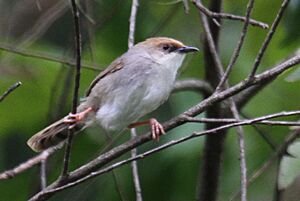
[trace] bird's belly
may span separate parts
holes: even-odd
[[[137,87],[128,88],[128,86],[123,89],[120,89],[116,96],[112,97],[103,104],[96,114],[96,118],[101,127],[108,131],[119,131],[123,129],[132,123],[136,121],[141,117],[151,112],[161,105],[168,97],[170,92],[172,88],[173,83],[168,83],[161,79],[151,79],[142,84]]]

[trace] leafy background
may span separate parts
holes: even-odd
[[[62,64],[0,51],[0,94],[17,81],[24,83],[0,104],[0,170],[9,169],[35,155],[26,145],[27,139],[49,123],[65,115],[70,111],[73,80],[71,67]],[[10,1],[0,0],[0,42],[29,51],[46,53],[61,58],[73,58],[73,24],[70,7],[65,5],[65,11],[52,22],[47,22],[43,14],[60,1],[46,0]],[[144,200],[168,200],[173,201],[194,200],[199,176],[204,138],[201,137],[173,147],[146,158],[138,162]],[[82,17],[83,41],[83,57],[86,63],[96,64],[97,68],[102,69],[127,49],[128,21],[130,13],[131,1],[114,0],[108,1],[97,0],[93,1],[80,1],[83,10],[87,10],[86,5],[90,5],[88,17]],[[157,0],[141,0],[137,17],[136,41],[140,41],[152,36],[168,36],[201,48],[202,29],[197,11],[191,3],[189,13],[185,14],[182,2]],[[130,168],[127,164],[115,171],[117,186],[113,174],[109,173],[55,195],[49,200],[120,200],[120,193],[128,200],[134,200],[134,191]],[[292,71],[284,74],[259,94],[243,109],[244,113],[251,117],[287,110],[299,110],[300,92],[299,73]],[[294,53],[299,47],[300,38],[299,29],[300,1],[292,0],[260,67],[260,71],[277,64]],[[234,131],[230,131],[226,140],[221,179],[219,200],[228,200],[232,194],[239,189],[239,167],[237,138]],[[0,200],[25,200],[39,189],[39,168],[35,167],[11,179],[0,182]],[[106,142],[105,136],[94,126],[76,138],[72,151],[71,168],[75,168],[96,156]],[[251,26],[244,47],[229,81],[232,85],[244,78],[249,72],[258,51],[267,31]],[[252,127],[246,127],[246,152],[248,173],[253,173],[273,152],[270,147]],[[166,120],[182,112],[202,100],[202,96],[193,92],[181,92],[170,96],[170,100],[151,115],[162,121]],[[242,27],[242,23],[233,21],[223,21],[220,39],[220,50],[223,63],[228,63]],[[249,200],[272,200],[276,175],[276,168],[275,164],[249,188]],[[256,1],[252,18],[271,24],[281,3],[280,0]],[[203,53],[187,57],[180,79],[193,77],[201,79],[203,75]],[[203,129],[202,124],[187,124],[172,131],[158,143],[152,142],[140,147],[138,151],[141,152],[165,142]],[[290,130],[286,127],[260,126],[275,144],[279,145]],[[63,153],[59,151],[48,162],[48,184],[60,174]],[[223,6],[225,12],[243,15],[245,11],[246,1],[224,1]],[[81,96],[98,72],[82,68],[80,92]],[[47,25],[41,34],[28,41],[36,32],[34,28],[38,20],[42,20],[38,26]],[[129,135],[126,131],[118,140],[117,144],[129,139]],[[289,82],[285,79],[292,74],[294,78]],[[142,128],[137,131],[141,133],[148,128]],[[92,37],[88,37],[88,30],[90,30]],[[91,17],[94,24],[87,18]]]

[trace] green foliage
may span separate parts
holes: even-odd
[[[65,115],[70,111],[73,88],[73,78],[67,81],[71,67],[38,59],[25,57],[0,51],[0,94],[18,80],[24,84],[11,94],[0,104],[0,171],[11,168],[34,155],[26,145],[27,139],[49,123]],[[194,199],[203,149],[203,136],[157,153],[138,162],[144,198],[145,201],[158,200],[166,200],[178,201]],[[127,49],[128,26],[131,1],[92,1],[92,18],[98,23],[94,28],[93,43],[90,47],[87,33],[83,37],[83,59],[104,67]],[[170,2],[158,0],[140,0],[137,21],[136,42],[152,36],[170,36],[188,44],[201,47],[201,26],[197,10],[190,2],[190,13],[185,15],[182,3],[163,5],[157,2]],[[299,94],[300,82],[285,82],[288,73],[281,76],[273,83],[252,99],[252,101],[242,110],[251,117],[287,110],[299,109],[300,92]],[[259,72],[279,63],[296,51],[299,46],[299,28],[297,18],[300,12],[300,4],[292,3],[289,8],[285,19],[281,23],[259,69]],[[65,58],[73,58],[73,24],[69,11],[53,24],[45,34],[26,49],[43,52]],[[112,175],[109,173],[55,195],[51,200],[99,200],[108,201],[120,200]],[[226,140],[220,187],[220,200],[227,200],[239,187],[239,168],[237,138],[234,132],[230,132]],[[0,182],[0,201],[15,200],[25,200],[37,190],[39,185],[38,176],[39,169],[36,167],[9,180]],[[71,168],[74,169],[95,157],[106,144],[105,136],[95,127],[76,137],[71,158]],[[244,46],[230,78],[230,84],[238,83],[250,72],[253,62],[267,31],[256,27],[250,27]],[[260,166],[273,152],[270,148],[254,129],[246,127],[246,155],[250,173]],[[152,114],[162,121],[181,113],[202,100],[202,96],[191,92],[182,92],[171,96],[169,101]],[[224,20],[220,37],[220,52],[224,64],[228,64],[241,30],[242,22]],[[274,167],[250,187],[250,200],[271,200],[273,195],[272,189],[263,190],[265,185],[274,185],[275,168]],[[256,1],[252,18],[271,24],[281,3],[280,0]],[[140,153],[167,141],[178,138],[203,129],[203,124],[187,124],[172,131],[158,143],[152,142],[139,148]],[[180,79],[189,77],[202,78],[204,73],[203,66],[203,53],[188,57]],[[134,200],[134,191],[129,165],[116,170],[118,183],[127,200]],[[59,151],[49,160],[48,183],[54,181],[60,173],[63,153]],[[276,144],[280,144],[289,129],[284,127],[263,126],[263,130]],[[224,1],[224,12],[244,15],[246,1]],[[79,95],[84,96],[84,92],[97,73],[83,68]],[[5,34],[9,36],[9,31],[3,33],[3,27],[0,34],[1,42],[9,41],[13,45],[18,38],[10,38],[6,40]],[[8,14],[0,14],[2,19],[13,19],[15,11]],[[82,16],[82,28],[87,32],[88,21]],[[130,138],[126,131],[116,145]],[[33,24],[15,25],[27,31]],[[299,80],[299,68],[293,75],[294,80]],[[285,168],[292,167],[289,162],[284,162]],[[290,177],[281,176],[286,184]],[[299,168],[294,172],[299,175]],[[139,133],[148,129],[144,127]],[[9,57],[9,61],[1,62]]]

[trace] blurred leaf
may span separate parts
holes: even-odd
[[[284,189],[286,188],[293,183],[294,180],[299,176],[300,172],[300,141],[299,141],[292,143],[288,148],[288,153],[292,155],[290,156],[287,155],[283,157],[280,163],[279,180],[279,189]]]
[[[285,80],[289,82],[295,82],[300,80],[300,68],[298,68],[287,77],[286,78]]]

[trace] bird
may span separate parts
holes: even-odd
[[[178,74],[178,71],[187,53],[199,51],[197,47],[187,46],[175,39],[166,37],[153,37],[140,42],[128,49],[129,50],[116,59],[92,81],[86,92],[84,99],[77,108],[77,114],[71,113],[63,118],[53,123],[31,137],[27,142],[28,146],[34,151],[39,152],[59,144],[67,139],[67,134],[63,131],[76,126],[86,127],[96,123],[107,133],[121,131],[127,128],[132,128],[143,125],[150,125],[153,140],[158,140],[160,135],[165,133],[163,126],[154,118],[144,121],[138,122],[138,119],[155,110],[168,99]]]

